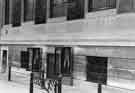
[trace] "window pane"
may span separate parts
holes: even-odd
[[[108,59],[105,57],[96,57],[91,56],[87,57],[87,62],[88,60],[87,67],[87,79],[88,81],[97,83],[106,84],[107,80],[107,63]]]
[[[66,16],[66,6],[67,0],[50,0],[50,18],[54,18],[59,17]]]
[[[21,2],[23,1],[20,0],[12,0],[12,24],[13,28],[15,26],[20,26],[21,24],[21,12],[22,6]]]
[[[21,61],[21,67],[27,69],[29,68],[29,52],[25,51],[21,51],[20,57]]]
[[[8,53],[8,51],[7,50],[3,50],[2,57],[2,63],[3,71],[1,71],[5,73],[7,67],[7,63],[8,59],[7,61],[8,57],[7,59],[8,55],[7,57]]]
[[[24,0],[24,21],[29,21],[33,20],[33,16],[34,4],[34,0]]]
[[[35,10],[35,24],[39,24],[46,23],[46,14],[47,10],[46,12],[47,8],[47,0],[36,0],[35,5],[36,3]]]
[[[47,78],[57,79],[56,78],[58,77],[58,73],[60,72],[58,72],[60,67],[59,66],[60,55],[58,54],[54,55],[56,54],[51,53],[47,53]],[[55,56],[57,58],[55,63]]]
[[[85,11],[84,10],[84,1],[86,0],[69,0],[68,5],[68,14],[67,12],[68,16],[67,14],[67,20],[71,20],[84,18]]]
[[[28,48],[29,56],[29,62],[30,66],[29,64],[31,70],[34,72],[37,72],[41,71],[42,59],[42,49],[38,48]]]
[[[104,10],[105,9],[116,8],[116,0],[89,0],[88,6],[88,10],[89,12],[93,11]]]
[[[134,8],[133,4],[133,0],[119,0],[119,4],[118,13],[122,13],[133,12],[133,8]]]
[[[5,25],[8,24],[9,24],[9,20],[10,10],[10,4],[9,0],[5,0]]]

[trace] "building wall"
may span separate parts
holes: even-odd
[[[133,93],[133,91],[129,91],[131,90],[134,89],[135,81],[135,69],[134,64],[135,66],[135,60],[133,52],[131,53],[130,50],[131,49],[125,48],[125,52],[127,50],[130,54],[127,55],[129,56],[121,56],[123,55],[118,56],[115,56],[99,55],[93,53],[98,53],[93,50],[96,48],[94,47],[88,47],[90,48],[86,48],[87,52],[86,54],[86,51],[82,49],[82,51],[78,51],[74,49],[74,57],[73,78],[73,86],[72,86],[68,83],[72,81],[68,79],[63,79],[67,81],[63,82],[63,89],[65,85],[70,87],[69,88],[69,89],[77,91],[81,93],[86,92],[84,93],[89,93],[89,89],[95,90],[91,93],[96,93],[97,91],[97,84],[95,83],[89,82],[87,81],[87,77],[86,68],[88,60],[87,60],[86,56],[101,56],[108,57],[108,71],[107,86],[103,86],[103,91],[106,93],[111,93],[115,91],[117,93],[121,92],[124,93]],[[20,51],[25,50],[29,47],[32,47],[30,46],[10,46],[9,49],[9,62],[12,62],[13,65],[19,67],[20,65]],[[54,48],[52,47],[48,48],[44,46],[41,47],[44,48],[43,55],[43,62],[45,63],[44,65],[46,68],[46,53],[54,53]],[[99,51],[103,53],[104,51],[101,47],[96,47],[97,49],[97,51]],[[109,53],[113,53],[114,52],[110,50]],[[120,52],[120,51],[115,52],[117,53],[116,54]],[[123,89],[119,89],[119,86],[120,88],[124,88]],[[109,50],[105,50],[105,53],[107,51]],[[93,51],[90,51],[91,48]],[[122,54],[127,54],[125,53],[123,52],[124,53]],[[124,49],[122,50],[122,51],[124,51]],[[40,47],[39,45],[38,47]],[[117,50],[117,48],[115,49]],[[118,88],[116,88],[117,86]],[[131,89],[129,90],[127,89]],[[69,91],[68,89],[67,91]],[[133,48],[132,49],[133,51]]]
[[[21,27],[11,29],[10,27],[8,28],[4,28],[2,31],[2,40],[5,41],[11,41],[10,44],[15,42],[11,42],[15,41],[20,42],[20,44],[27,41],[27,40],[32,42],[30,43],[34,43],[31,41],[43,41],[42,44],[59,44],[61,45],[66,43],[68,45],[72,44],[76,42],[76,45],[82,44],[83,45],[91,45],[92,42],[93,44],[93,39],[98,39],[94,41],[96,46],[97,45],[101,47],[85,47],[81,50],[79,51],[75,51],[74,64],[74,78],[73,83],[74,81],[74,86],[69,87],[72,89],[69,93],[73,90],[78,91],[78,93],[84,93],[82,92],[89,93],[90,91],[93,93],[97,93],[97,84],[89,82],[86,82],[86,65],[87,63],[86,56],[105,56],[109,57],[108,62],[109,60],[108,66],[109,64],[108,73],[108,85],[110,86],[103,86],[103,93],[132,93],[135,91],[131,91],[112,87],[111,86],[128,88],[130,87],[126,85],[134,86],[134,69],[135,69],[133,65],[135,65],[134,61],[135,61],[134,47],[103,47],[100,45],[106,45],[113,46],[113,44],[120,45],[122,44],[124,45],[130,46],[131,43],[127,43],[123,44],[123,43],[123,39],[125,43],[133,40],[134,38],[134,28],[133,23],[134,25],[134,19],[131,19],[134,17],[134,13],[132,17],[129,22],[127,20],[123,18],[125,23],[123,23],[123,19],[120,23],[118,16],[117,18],[115,14],[110,16],[110,15],[105,18],[107,16],[97,16],[101,14],[99,13],[95,12],[97,13],[96,17],[92,18],[92,16],[86,17],[91,19],[82,20],[71,22],[67,22],[56,24],[58,23],[50,23],[46,25],[39,25],[35,26],[28,23],[25,24]],[[12,45],[9,49],[9,61],[14,61],[15,66],[16,65],[20,65],[20,50],[26,50],[26,47],[22,46],[18,48],[13,46]],[[132,2],[132,0],[121,0],[119,1],[123,3],[123,5],[118,7],[122,7],[123,8],[118,11],[123,12],[131,12],[133,6],[131,6]],[[74,38],[75,42],[71,42],[69,43],[65,40],[73,40]],[[57,43],[57,40],[63,40],[62,43]],[[115,41],[122,42],[118,44],[116,43],[118,42],[113,43],[113,39]],[[133,22],[132,26],[130,26],[126,23],[131,23]],[[83,41],[87,39],[91,40],[87,42]],[[96,14],[92,13],[88,15],[94,15]],[[77,41],[80,41],[81,39],[82,41],[77,43]],[[106,39],[110,40],[111,41],[106,41]],[[95,89],[92,92],[91,89]],[[8,33],[5,32],[8,30]],[[129,1],[128,3],[125,1]],[[106,14],[108,15],[108,11]],[[46,59],[44,56],[44,60]],[[124,27],[125,29],[121,28]],[[26,43],[29,44],[29,42]],[[103,12],[100,13],[102,14]],[[117,29],[114,28],[116,27]],[[118,40],[120,39],[121,41]],[[127,78],[128,75],[128,80]]]

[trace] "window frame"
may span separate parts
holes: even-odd
[[[23,0],[20,1],[21,5],[20,3],[21,6],[20,7],[21,10],[20,11],[21,14],[20,15],[20,24],[17,25],[17,26],[13,24],[13,15],[14,17],[13,12],[13,4],[14,6],[13,1],[15,0],[10,0],[11,2],[11,8],[10,6],[11,10],[11,23],[12,27],[18,27],[22,26],[23,18]]]
[[[88,0],[87,2],[89,3],[87,5],[88,5],[88,10],[87,10],[89,14],[90,12],[97,12],[97,11],[102,11],[102,10],[109,10],[109,9],[114,9],[117,8],[117,0],[114,1],[115,2],[115,6],[114,7],[104,7],[104,8],[97,8],[97,9],[95,9],[93,8],[94,2],[93,2],[94,0]],[[90,4],[90,1],[92,2],[92,4]],[[105,0],[105,2],[108,0]],[[91,6],[90,5],[91,5]],[[91,8],[91,9],[90,9]]]
[[[4,25],[9,25],[10,24],[10,0],[4,0]],[[7,6],[7,3],[8,3],[8,6]],[[8,20],[7,20],[8,17]],[[7,10],[9,10],[7,11]],[[8,8],[8,9],[7,9]]]
[[[31,12],[32,14],[30,14],[32,18],[31,19],[27,19],[27,16],[25,17],[25,9],[24,6],[25,6],[25,1],[27,1],[27,0],[23,0],[23,22],[31,22],[31,21],[34,21],[34,17],[35,17],[35,0],[32,0],[33,4],[32,6],[33,8],[31,9],[32,11]],[[29,5],[29,4],[28,4]],[[26,18],[26,19],[25,18]]]
[[[65,8],[66,12],[65,10],[66,14],[65,16],[57,17],[50,18],[50,11],[51,5],[50,7],[51,0],[48,0],[47,5],[48,5],[47,8],[48,6],[47,13],[47,23],[52,23],[65,22],[66,20],[67,13],[67,9],[66,9]],[[67,8],[67,5],[66,7]]]

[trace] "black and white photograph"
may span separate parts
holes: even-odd
[[[0,0],[0,93],[135,93],[135,0]]]

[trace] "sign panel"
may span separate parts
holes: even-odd
[[[106,84],[107,82],[107,64],[108,58],[106,57],[102,57],[88,56],[87,59],[88,63],[87,61],[87,81],[98,83],[102,84]]]

